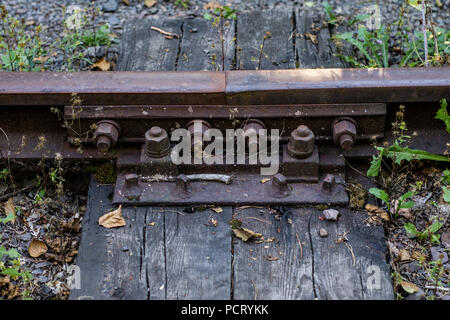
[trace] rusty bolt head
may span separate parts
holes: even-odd
[[[145,141],[146,151],[147,155],[151,157],[158,158],[163,157],[169,154],[170,146],[170,142],[168,136],[167,131],[157,126],[155,126],[145,132]]]
[[[314,149],[315,138],[314,134],[308,127],[304,125],[300,125],[297,129],[293,130],[290,135],[288,144],[287,149],[288,152],[292,157],[301,159],[302,158],[307,158],[313,153]]]
[[[355,142],[356,138],[357,130],[356,122],[350,118],[338,118],[333,122],[332,126],[332,130],[334,143],[340,145],[343,150],[350,150]]]
[[[94,134],[94,140],[97,147],[99,151],[105,152],[107,151],[116,144],[120,135],[121,131],[119,124],[114,121],[110,120],[103,120],[98,122],[96,130]]]

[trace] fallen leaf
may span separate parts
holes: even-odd
[[[275,237],[270,237],[272,238],[268,238],[267,240],[264,241],[268,243],[275,241],[276,240]]]
[[[124,2],[128,7],[130,4],[129,0],[122,0],[123,4]]]
[[[145,4],[146,7],[150,8],[154,6],[157,2],[157,0],[145,0],[144,4]]]
[[[413,251],[411,255],[412,259],[413,259],[420,262],[425,260],[426,259],[426,255],[418,251]]]
[[[147,225],[151,226],[155,226],[156,223],[154,222],[152,222]]]
[[[42,241],[35,238],[33,238],[29,245],[28,250],[29,253],[31,257],[36,258],[43,254],[47,252],[48,249],[46,244]]]
[[[312,34],[308,32],[308,33],[305,34],[307,38],[308,37],[316,46],[318,43],[317,36]]]
[[[48,62],[46,61],[51,57],[47,56],[41,56],[40,57],[36,57],[32,60],[35,62],[42,63]]]
[[[111,64],[104,58],[102,58],[94,64],[91,68],[93,70],[107,71],[111,68]]]
[[[274,256],[268,255],[266,255],[263,257],[269,261],[275,261],[279,260],[279,258]]]
[[[231,219],[229,222],[230,226],[231,224],[232,229],[237,229],[241,227],[242,223],[240,220],[236,219]]]
[[[122,216],[122,212],[121,211],[122,205],[120,205],[119,208],[100,217],[98,221],[100,225],[106,228],[112,228],[121,227],[126,225],[125,221]]]
[[[204,10],[208,10],[220,8],[221,6],[222,5],[214,1],[211,1],[209,2],[208,3],[204,5]]]
[[[262,236],[262,234],[258,233],[246,228],[235,228],[237,229],[232,229],[235,236],[239,238],[243,241],[245,242],[251,239],[252,238],[261,238]]]
[[[215,219],[213,218],[210,218],[209,221],[210,222],[215,226],[213,227],[217,227],[218,223],[219,222]]]
[[[401,284],[402,288],[407,292],[411,294],[417,292],[419,290],[418,286],[412,283],[406,281],[402,281]]]
[[[405,249],[401,249],[399,252],[399,257],[400,261],[408,261],[412,260],[411,257],[411,256],[407,250]]]
[[[4,207],[4,211],[6,216],[7,216],[11,214],[15,217],[11,220],[10,221],[14,224],[15,224],[16,214],[15,206],[14,205],[13,198],[11,197],[5,202]]]
[[[390,218],[387,212],[380,208],[376,206],[371,204],[367,204],[365,207],[366,210],[369,215],[374,215],[386,221],[390,221]]]
[[[271,180],[270,178],[263,178],[265,179],[261,179],[260,182],[264,184],[265,183]]]
[[[223,209],[220,207],[216,207],[214,208],[210,208],[211,210],[217,213],[219,213],[223,212]]]

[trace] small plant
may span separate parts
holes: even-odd
[[[416,227],[413,223],[409,222],[405,223],[404,226],[405,231],[410,235],[413,236],[417,237],[420,241],[424,241],[430,238],[431,242],[439,244],[440,242],[440,235],[436,234],[436,232],[444,225],[436,219],[435,219],[433,223],[429,226],[422,232],[418,231]]]
[[[236,10],[232,9],[227,6],[222,6],[214,9],[213,14],[217,17],[215,17],[209,13],[204,13],[204,19],[212,21],[212,26],[217,28],[219,32],[221,46],[222,60],[222,71],[226,70],[225,69],[225,54],[224,41],[225,43],[224,34],[225,32],[224,27],[226,19],[231,19],[236,20]],[[215,55],[212,59],[215,60]],[[212,62],[215,64],[215,61]]]
[[[440,109],[437,111],[435,119],[437,119],[441,120],[445,123],[446,129],[447,132],[450,133],[450,117],[447,110],[447,103],[446,99],[441,99],[440,102]]]
[[[351,56],[343,56],[342,58],[356,67],[365,68],[365,67],[376,68],[389,67],[389,56],[388,49],[389,33],[387,28],[381,24],[380,28],[370,32],[365,26],[360,25],[357,32],[356,37],[353,32],[346,32],[335,35],[336,39],[343,40],[351,44],[359,50],[366,60],[366,64],[358,63],[355,58]],[[362,15],[360,19],[365,18]]]
[[[4,246],[0,246],[0,275],[6,276],[10,278],[15,281],[20,279],[26,286],[31,282],[32,278],[31,273],[27,270],[22,269],[20,260],[21,256],[19,252],[15,249],[11,249],[7,250]],[[7,223],[15,218],[13,214],[9,214],[6,218],[0,219],[0,223]],[[27,299],[30,293],[27,289],[22,294],[22,298]],[[6,261],[2,258],[7,257]]]
[[[396,120],[393,125],[393,130],[395,139],[392,144],[384,147],[376,146],[375,147],[378,153],[376,156],[374,155],[369,168],[367,172],[367,176],[372,177],[378,176],[380,171],[383,158],[386,157],[393,160],[394,166],[399,165],[404,161],[410,162],[412,160],[427,160],[443,162],[450,162],[448,157],[439,155],[416,149],[410,149],[409,147],[411,136],[406,134],[407,130],[406,124],[404,120],[404,111],[405,107],[401,104],[400,111],[396,113]]]
[[[25,32],[25,25],[24,21],[20,21],[10,16],[4,5],[0,5],[0,69],[8,71],[19,72],[40,71],[42,68],[41,63],[47,60],[43,57],[46,53],[43,47],[42,39],[40,38],[41,26],[37,26],[34,31],[34,35],[31,36]]]
[[[370,187],[369,192],[377,198],[381,200],[387,206],[388,212],[392,214],[394,218],[397,218],[399,213],[400,209],[408,209],[413,207],[415,203],[411,200],[407,200],[410,198],[414,196],[416,192],[412,191],[407,192],[401,196],[399,198],[395,204],[393,210],[391,210],[391,203],[389,195],[383,190],[378,188],[371,188]]]
[[[442,188],[443,194],[443,198],[446,202],[450,203],[450,170],[446,169],[445,171],[444,169],[443,175],[441,178],[441,184],[443,184]]]
[[[186,9],[187,9],[190,4],[190,0],[176,0],[175,3],[175,5],[176,7],[181,6]]]
[[[0,180],[3,180],[5,183],[8,178],[10,174],[9,169],[5,168],[3,168],[0,172]]]
[[[38,193],[36,193],[33,201],[33,204],[39,204],[43,202],[44,200],[45,195],[46,193],[45,189],[40,189]]]
[[[109,46],[113,43],[112,34],[109,25],[107,24],[100,26],[96,26],[96,18],[99,14],[99,8],[82,9],[76,6],[71,9],[71,15],[66,18],[64,22],[64,36],[53,45],[62,50],[67,61],[69,71],[73,71],[75,64],[78,64],[84,61],[89,64],[94,64],[89,58],[84,56],[84,52],[88,47]],[[88,28],[88,21],[92,21],[92,28]],[[62,15],[66,15],[65,9]]]
[[[334,13],[333,14],[333,9],[330,4],[326,1],[322,2],[322,7],[323,5],[327,18],[327,20],[328,24],[332,24],[333,25],[337,23],[337,19]]]

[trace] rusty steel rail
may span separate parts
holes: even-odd
[[[396,103],[437,101],[442,98],[450,98],[450,67],[428,68],[348,69],[310,69],[259,71],[238,71],[216,72],[199,71],[191,72],[90,72],[68,73],[0,73],[0,106],[60,106],[69,105],[72,94],[77,92],[84,105],[205,105],[234,105],[348,103]]]

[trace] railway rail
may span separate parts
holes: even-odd
[[[59,156],[67,160],[117,160],[117,179],[114,198],[115,203],[130,203],[139,205],[160,204],[170,205],[219,203],[224,204],[306,204],[325,203],[344,204],[349,200],[342,183],[345,179],[345,162],[343,158],[367,158],[374,152],[369,140],[375,138],[380,142],[392,140],[390,128],[398,104],[407,104],[407,120],[410,130],[419,132],[415,145],[430,152],[444,153],[447,141],[434,117],[440,98],[450,99],[450,68],[410,69],[317,69],[258,71],[194,72],[98,72],[76,73],[0,73],[0,126],[4,132],[0,145],[3,158],[26,160],[32,160]],[[250,145],[252,140],[260,152],[262,141],[269,150],[274,146],[268,136],[259,141],[259,130],[279,130],[279,171],[263,182],[259,171],[264,163],[250,161],[249,156],[241,163],[221,161],[207,165],[205,159],[195,163],[174,164],[169,154],[174,145],[169,136],[176,128],[186,128],[191,135],[208,133],[212,128],[223,134],[228,129],[241,129]],[[225,175],[226,184],[217,175]]]

